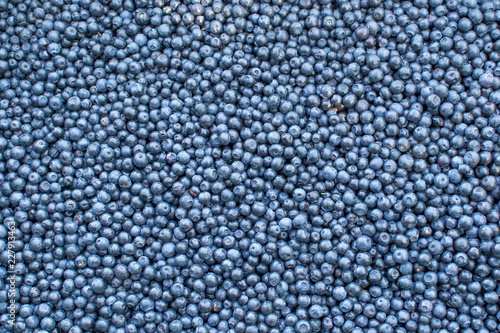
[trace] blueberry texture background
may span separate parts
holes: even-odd
[[[500,255],[500,145],[500,1],[466,0],[221,0],[0,0],[0,332],[215,333],[311,333],[500,332]],[[9,318],[11,300],[15,321]]]

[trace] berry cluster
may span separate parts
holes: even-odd
[[[484,333],[500,331],[500,111],[500,0],[49,0],[0,0],[0,332],[228,333],[379,333]]]

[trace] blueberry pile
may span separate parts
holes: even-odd
[[[500,0],[20,0],[0,0],[0,332],[213,333],[309,333],[500,332],[500,111]]]

